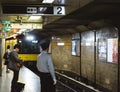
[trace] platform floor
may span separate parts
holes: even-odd
[[[19,82],[25,83],[25,87],[23,91],[24,92],[40,92],[40,81],[39,77],[27,68],[25,67],[23,67],[20,71],[19,78]],[[11,81],[13,76],[13,72],[11,71],[8,73],[6,73],[5,65],[2,69],[2,76],[0,78],[0,92],[10,92],[11,88]]]
[[[19,78],[19,82],[25,83],[25,87],[23,91],[24,92],[40,92],[40,78],[34,73],[29,69],[23,66],[21,70],[20,71]],[[2,71],[2,76],[0,78],[0,92],[10,92],[11,90],[11,81],[13,76],[13,72],[11,71],[8,73],[6,73],[6,66],[3,66]],[[57,82],[56,88],[56,92],[77,92],[72,90],[71,91],[68,87],[64,87],[66,86],[62,84],[63,83]]]

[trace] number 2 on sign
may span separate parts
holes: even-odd
[[[57,7],[57,14],[62,14],[62,7]]]
[[[54,6],[54,14],[57,15],[65,15],[65,7],[63,6]]]

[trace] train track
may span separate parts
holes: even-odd
[[[65,84],[57,80],[56,91],[57,92],[78,92]]]

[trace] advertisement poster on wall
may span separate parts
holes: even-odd
[[[110,38],[112,39],[108,39],[107,42],[108,42],[107,49],[107,62],[110,62],[114,63],[118,62],[118,38]]]
[[[101,38],[99,39],[98,40],[98,57],[99,61],[103,61],[102,62],[106,61],[107,56],[106,58],[107,54],[107,42],[106,38]]]
[[[78,39],[74,39],[76,40],[72,40],[72,55],[80,56],[80,40]]]
[[[75,56],[80,56],[80,34],[78,33],[76,33],[72,35],[72,55]]]

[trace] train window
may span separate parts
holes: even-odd
[[[36,38],[33,40],[26,40],[26,35],[23,39],[19,39],[21,40],[17,42],[21,45],[21,48],[19,53],[22,54],[39,54],[40,53],[39,48],[39,40],[38,39],[40,38]],[[36,37],[37,37],[37,36],[36,35]]]
[[[30,42],[22,41],[21,48],[19,53],[22,54],[38,54],[39,52],[39,48],[38,43],[34,43]]]

